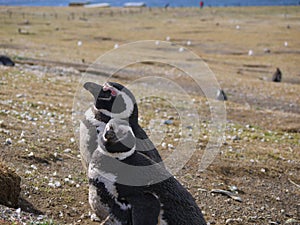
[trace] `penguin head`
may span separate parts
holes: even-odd
[[[103,153],[110,156],[115,158],[124,159],[128,157],[133,154],[135,150],[136,140],[136,139],[132,130],[129,124],[126,120],[116,119],[111,119],[106,125],[103,134],[99,134],[99,145]]]
[[[88,82],[84,84],[84,88],[90,92],[94,96],[95,100],[94,108],[95,114],[99,113],[103,115],[98,117],[103,121],[107,123],[109,119],[114,118],[125,119],[129,119],[130,123],[138,123],[138,110],[135,98],[133,94],[125,87],[119,83],[111,82],[106,83],[102,86],[92,82]]]

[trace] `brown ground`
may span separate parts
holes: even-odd
[[[88,215],[90,210],[87,200],[87,181],[78,156],[78,147],[74,139],[73,122],[71,116],[74,96],[81,75],[69,65],[81,71],[103,53],[113,48],[115,43],[122,44],[138,40],[164,40],[168,36],[177,44],[184,45],[189,39],[192,43],[188,48],[201,56],[213,71],[229,99],[226,103],[227,115],[226,140],[222,145],[220,153],[211,166],[203,172],[198,172],[199,161],[207,142],[206,136],[210,115],[204,98],[194,92],[192,83],[179,79],[179,83],[184,86],[195,100],[198,112],[201,117],[201,135],[196,140],[197,150],[186,165],[176,176],[188,189],[196,199],[204,213],[206,220],[212,224],[299,224],[300,216],[300,162],[300,100],[299,95],[300,85],[300,15],[298,7],[248,8],[206,8],[200,11],[196,9],[144,9],[140,10],[108,9],[42,8],[11,8],[1,7],[0,54],[8,54],[21,64],[14,68],[0,67],[0,128],[1,158],[22,177],[21,206],[23,210],[45,214],[57,224],[92,224]],[[151,99],[140,103],[142,124],[150,133],[149,124],[150,119],[167,119],[173,116],[174,124],[162,127],[167,133],[164,142],[177,146],[174,137],[178,137],[178,116],[167,103]],[[128,69],[136,74],[143,72],[160,75],[166,73],[180,74],[179,71],[159,65],[140,64]],[[222,195],[210,193],[212,189],[227,189],[231,186],[236,186],[242,203]],[[272,83],[270,79],[277,66],[283,71],[283,83]],[[159,146],[160,153],[165,157],[172,151]],[[12,145],[5,144],[7,137],[12,139]],[[119,82],[128,83],[131,81],[121,77]],[[250,49],[254,52],[254,56],[247,56]],[[80,47],[76,45],[79,40],[83,43]],[[264,53],[265,48],[269,49],[271,53]]]

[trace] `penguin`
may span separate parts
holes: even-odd
[[[282,77],[282,73],[280,69],[278,67],[273,75],[272,80],[274,82],[281,82]]]
[[[97,203],[101,200],[109,210],[110,217],[114,219],[116,224],[127,225],[155,225],[159,224],[170,225],[206,225],[206,222],[199,207],[190,193],[166,170],[164,166],[156,162],[140,151],[136,151],[137,139],[128,121],[117,119],[111,119],[107,124],[102,134],[98,134],[98,146],[94,153],[90,163],[88,175],[89,179],[89,203],[93,209],[97,209]],[[141,185],[137,185],[136,181],[142,179],[153,181]],[[103,196],[102,187],[108,188],[109,196]],[[161,176],[165,178],[159,182],[154,181],[157,176]]]
[[[106,83],[102,86],[92,82],[88,82],[84,84],[84,88],[92,94],[95,100],[93,105],[86,111],[83,119],[80,123],[80,138],[79,145],[82,164],[86,172],[88,172],[89,164],[92,158],[92,156],[98,145],[97,138],[98,134],[102,134],[108,121],[112,118],[119,118],[128,121],[137,139],[136,150],[139,151],[146,155],[156,162],[163,162],[157,150],[145,132],[138,123],[138,109],[134,95],[126,88],[122,85],[117,83],[111,82]],[[101,221],[107,220],[109,213],[107,208],[104,203],[101,207],[101,200],[97,203],[98,211],[97,215]],[[102,190],[103,199],[109,198],[108,189],[104,186],[101,190]],[[113,223],[110,219],[107,224]],[[97,192],[101,192],[99,188]]]
[[[15,64],[9,57],[2,55],[0,55],[0,65],[13,67]]]
[[[87,82],[82,86],[92,94],[95,100],[93,106],[86,111],[83,119],[80,123],[80,147],[81,159],[84,169],[87,170],[91,157],[97,146],[97,132],[102,132],[107,122],[112,118],[118,118],[128,120],[131,127],[138,141],[136,150],[142,149],[143,153],[150,157],[150,158],[156,162],[161,162],[162,159],[154,145],[148,137],[145,131],[141,127],[138,122],[138,107],[134,95],[125,87],[119,83],[111,82],[107,82],[102,86],[92,82]]]
[[[225,90],[222,89],[218,90],[217,95],[217,100],[223,101],[227,101],[228,100],[227,96],[224,91]]]

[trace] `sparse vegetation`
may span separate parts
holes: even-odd
[[[168,36],[177,44],[186,45],[186,41],[191,40],[191,46],[185,46],[200,55],[214,72],[222,88],[229,98],[226,104],[228,121],[224,140],[218,156],[210,167],[202,173],[198,171],[200,161],[209,137],[210,112],[204,96],[196,93],[192,82],[184,77],[181,71],[158,64],[140,64],[131,66],[130,70],[134,76],[121,71],[116,76],[119,82],[126,84],[140,74],[160,76],[166,74],[187,90],[199,114],[200,128],[199,137],[194,140],[197,150],[188,162],[176,176],[190,191],[203,211],[206,219],[211,224],[292,224],[299,224],[300,177],[300,119],[299,32],[300,7],[220,8],[206,8],[201,11],[191,8],[139,10],[119,9],[49,8],[36,8],[35,12],[28,8],[16,7],[0,7],[0,54],[7,54],[17,61],[18,65],[12,68],[0,67],[0,133],[1,159],[10,166],[22,177],[20,206],[21,214],[26,211],[45,215],[31,224],[93,224],[90,220],[87,179],[78,156],[79,152],[74,133],[72,117],[73,98],[77,89],[82,66],[91,63],[104,52],[113,48],[116,43],[122,44],[145,39],[164,40]],[[164,159],[172,153],[182,137],[194,132],[193,126],[181,127],[179,114],[168,102],[157,98],[149,98],[140,102],[140,122],[147,132],[161,135],[157,146]],[[225,196],[209,193],[213,189],[228,189],[235,185],[243,201],[239,202]],[[283,83],[274,83],[270,80],[276,67],[280,67],[283,77]],[[171,90],[161,90],[160,96],[172,95]],[[4,224],[20,224],[6,217]],[[18,28],[26,30],[28,35],[18,34]],[[77,69],[71,69],[65,63],[73,63]],[[247,56],[250,49],[254,52],[253,56]],[[99,76],[99,83],[107,78]],[[269,53],[264,53],[264,48],[270,49]],[[82,40],[82,47],[76,44]],[[12,144],[6,144],[9,138]],[[82,21],[83,12],[86,19]],[[185,107],[183,100],[181,107]]]

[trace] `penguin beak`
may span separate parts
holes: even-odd
[[[114,142],[118,140],[115,132],[113,128],[114,127],[110,127],[105,133],[104,136],[107,140],[107,142]]]
[[[92,82],[87,82],[82,86],[94,96],[95,100],[97,100],[99,94],[102,88],[102,86]]]

